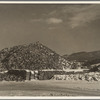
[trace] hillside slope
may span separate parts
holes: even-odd
[[[70,55],[64,55],[63,57],[68,60],[72,60],[70,61],[75,60],[81,62],[83,62],[91,60],[100,59],[100,51],[94,51],[92,52],[82,52],[74,53]]]
[[[50,69],[63,69],[63,67],[67,67],[70,68],[70,64],[71,66],[70,62],[61,57],[61,56],[54,51],[45,46],[38,42],[34,43],[34,44],[32,43],[27,45],[23,45],[15,46],[10,48],[6,48],[0,51],[0,65],[1,69],[0,67],[1,70],[18,69],[28,69],[35,70]]]
[[[81,62],[84,68],[84,66],[88,66],[86,67],[90,69],[94,66],[92,65],[96,65],[93,67],[97,67],[95,66],[99,64],[100,66],[100,51],[94,51],[92,52],[82,52],[74,53],[70,55],[64,55],[63,57],[67,60],[72,61]]]
[[[45,46],[38,42],[37,42],[34,44],[24,45],[15,46],[9,49],[3,49],[0,53],[0,58],[2,65],[3,68],[8,69],[45,69],[46,67],[51,68],[59,68],[58,63],[57,64],[59,57],[60,56],[53,51]]]

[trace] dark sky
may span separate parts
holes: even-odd
[[[40,42],[58,53],[62,55],[66,54],[70,54],[74,52],[87,51],[91,51],[100,50],[100,6],[99,4],[95,5],[84,5],[86,4],[81,5],[77,4],[79,5],[72,4],[74,5],[67,4],[65,6],[64,4],[60,5],[61,4],[56,5],[50,4],[52,5],[46,5],[48,4],[42,5],[44,4],[38,5],[40,4],[26,5],[20,5],[22,4],[16,5],[2,5],[1,3],[0,8],[0,50],[4,48],[22,44],[35,43],[36,41],[40,41]]]

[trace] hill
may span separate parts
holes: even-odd
[[[8,69],[35,69],[33,70],[38,69],[38,70],[41,69],[45,69],[48,65],[48,68],[54,68],[58,67],[57,63],[59,56],[58,54],[57,54],[53,51],[45,46],[38,42],[37,42],[34,44],[24,45],[15,46],[8,49],[8,48],[1,50],[0,54],[0,58],[2,65],[3,68]]]
[[[70,61],[75,60],[81,62],[83,62],[91,60],[100,59],[100,51],[95,51],[91,52],[82,52],[74,53],[70,55],[64,55],[63,57],[68,60]]]
[[[94,64],[95,66],[94,67],[99,64],[100,64],[100,51],[94,51],[92,52],[82,52],[74,53],[70,55],[64,55],[63,57],[67,60],[72,61],[81,62],[84,68],[85,65],[86,66],[88,66],[86,67],[90,69]]]
[[[26,69],[35,70],[50,69],[63,69],[64,65],[65,67],[69,67],[70,63],[70,62],[61,57],[61,56],[54,51],[45,46],[38,42],[34,43],[35,44],[31,43],[27,45],[23,45],[15,46],[10,48],[6,48],[0,51],[0,67],[1,67],[0,69],[2,70],[17,69]]]

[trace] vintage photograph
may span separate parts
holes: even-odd
[[[85,97],[90,96],[94,96],[99,97],[100,95],[100,37],[100,4],[0,4],[0,97],[11,96],[11,97],[18,96],[40,97],[39,96],[46,97],[44,96],[53,97],[78,97],[82,96]]]

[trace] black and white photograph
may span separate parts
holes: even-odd
[[[8,96],[13,97],[17,96],[24,97],[28,96],[29,97],[81,97],[79,96],[86,97],[100,97],[100,4],[80,4],[82,3],[74,4],[55,4],[0,4],[0,97],[4,97]]]

